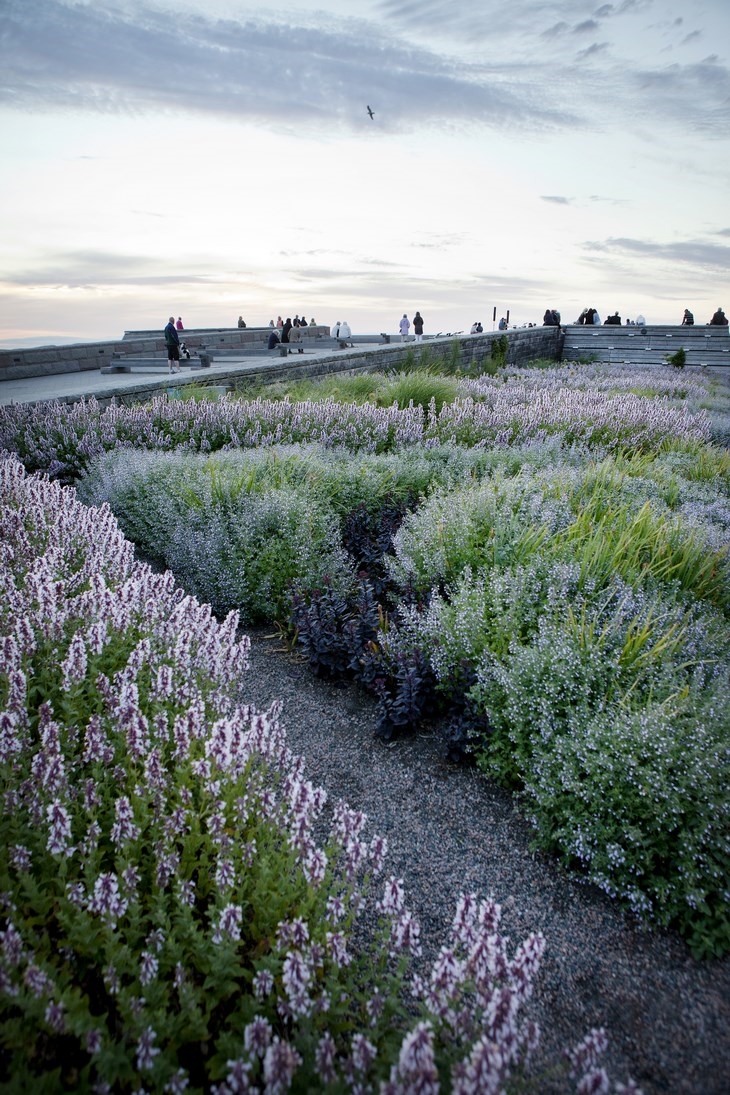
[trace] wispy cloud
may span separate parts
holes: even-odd
[[[609,99],[615,112],[630,104],[641,116],[663,118],[690,129],[700,125],[709,132],[729,118],[730,74],[715,57],[693,64],[646,68],[621,55],[622,18],[634,17],[644,4],[603,4],[587,19],[582,0],[562,0],[545,6],[532,0],[514,0],[508,7],[468,0],[456,10],[445,0],[424,0],[417,4],[392,0],[376,5],[371,17],[331,19],[320,13],[283,17],[274,12],[230,19],[165,10],[149,0],[126,4],[65,2],[61,0],[3,0],[0,33],[3,63],[0,73],[0,104],[28,110],[72,110],[127,115],[143,112],[189,112],[217,114],[278,128],[358,131],[367,123],[363,105],[377,95],[376,125],[392,133],[430,122],[456,126],[517,127],[522,131],[589,125]],[[669,25],[663,31],[672,45],[694,41],[698,33]],[[559,59],[544,49],[546,39],[564,43],[566,54]],[[588,37],[595,39],[571,57],[567,44]],[[497,40],[501,49],[473,49],[475,42],[493,46]],[[611,43],[603,32],[612,27]]]
[[[642,258],[691,266],[707,271],[721,271],[725,273],[730,266],[730,246],[694,239],[665,243],[660,243],[648,240],[625,238],[610,238],[603,241],[589,241],[584,244],[586,252],[593,254],[611,255],[620,258]]]
[[[98,4],[68,6],[58,0],[7,0],[0,35],[4,60],[0,81],[0,103],[28,109],[73,109],[126,114],[141,110],[210,112],[275,124],[364,125],[363,104],[371,99],[375,87],[383,107],[377,112],[378,124],[396,130],[415,121],[440,118],[463,123],[499,118],[501,124],[517,124],[529,128],[548,122],[570,123],[573,112],[535,99],[525,87],[496,78],[481,59],[469,64],[389,34],[379,26],[346,19],[327,26],[291,25],[270,19],[223,20],[163,11],[141,4],[125,9]]]
[[[604,53],[608,50],[608,43],[594,43],[585,49],[578,52],[575,56],[580,60],[584,60],[590,58],[594,58]]]

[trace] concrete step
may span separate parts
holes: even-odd
[[[643,328],[633,327],[603,326],[592,328],[579,325],[570,325],[565,328],[562,355],[563,361],[585,359],[604,363],[665,364],[667,356],[676,353],[681,347],[685,352],[687,365],[726,366],[730,363],[730,338],[727,328],[711,326],[666,326],[654,325]]]

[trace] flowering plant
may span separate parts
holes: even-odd
[[[177,588],[169,572],[159,575],[135,561],[108,508],[86,509],[69,489],[25,474],[16,460],[0,461],[1,567],[0,774],[0,1033],[5,1051],[0,1076],[9,1088],[179,1092],[382,1091],[480,1092],[505,1089],[537,1044],[538,1030],[521,1014],[531,995],[545,941],[533,934],[509,957],[496,903],[464,895],[458,902],[450,939],[430,971],[410,983],[415,1002],[407,1006],[407,958],[420,953],[419,925],[406,905],[402,885],[391,877],[376,902],[373,882],[383,871],[387,843],[365,835],[366,817],[339,802],[328,813],[325,793],[305,779],[303,759],[291,753],[275,707],[259,713],[242,702],[241,677],[247,666],[248,640],[238,637],[236,614],[216,623],[209,609]],[[597,1062],[603,1036],[598,1032],[569,1055],[577,1090],[608,1091],[608,1081]]]

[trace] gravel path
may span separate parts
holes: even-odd
[[[423,950],[435,953],[445,939],[457,896],[462,890],[496,898],[503,908],[502,927],[515,944],[537,929],[546,936],[547,948],[531,1012],[542,1028],[541,1064],[556,1062],[563,1048],[576,1042],[593,1026],[604,1026],[610,1039],[605,1063],[613,1082],[632,1076],[647,1095],[727,1095],[730,1090],[730,960],[696,963],[679,937],[665,933],[648,934],[623,917],[600,891],[570,879],[552,859],[529,851],[530,829],[518,814],[510,796],[471,769],[444,761],[431,734],[423,733],[385,744],[373,735],[377,720],[376,702],[359,688],[321,682],[274,637],[256,629],[252,630],[251,670],[243,684],[247,701],[266,708],[275,698],[284,701],[283,718],[291,747],[306,758],[307,777],[327,790],[331,801],[342,798],[369,816],[369,833],[383,833],[389,841],[388,871],[403,879],[409,905],[421,920]],[[565,1087],[543,1084],[540,1093],[565,1091]]]

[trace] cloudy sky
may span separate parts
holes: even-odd
[[[120,337],[124,330],[160,328],[172,312],[190,327],[233,325],[241,313],[251,326],[296,313],[327,323],[346,318],[355,332],[394,331],[400,315],[421,309],[428,333],[466,329],[478,318],[491,330],[494,309],[518,324],[540,320],[549,305],[570,321],[586,306],[661,323],[679,322],[685,306],[704,324],[719,304],[730,311],[730,5],[727,0],[627,0],[593,4],[580,0],[287,0],[266,8],[238,0],[76,0],[0,0],[0,342],[11,345]]]

